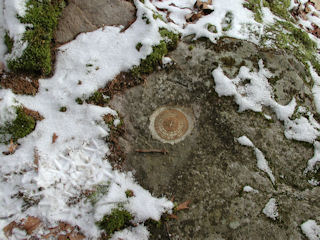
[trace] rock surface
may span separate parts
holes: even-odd
[[[135,12],[136,10],[134,6],[130,1],[124,0],[70,0],[68,5],[63,11],[57,30],[55,34],[55,39],[57,43],[62,44],[72,40],[80,33],[93,31],[101,27],[109,25],[121,25],[125,27],[135,20]]]
[[[310,88],[306,87],[311,80],[308,76],[304,67],[295,58],[284,53],[260,49],[255,45],[245,41],[225,38],[216,44],[205,41],[190,42],[186,40],[180,43],[177,49],[169,55],[176,63],[173,67],[156,72],[147,77],[145,84],[128,90],[122,95],[115,96],[110,105],[123,115],[127,131],[126,138],[120,140],[128,152],[125,168],[134,172],[139,183],[157,196],[164,194],[169,198],[174,197],[176,202],[191,200],[190,209],[178,213],[178,220],[170,221],[160,229],[153,228],[151,239],[191,240],[220,239],[305,239],[299,226],[308,219],[319,220],[320,205],[319,199],[320,189],[309,184],[310,177],[303,174],[308,161],[313,155],[313,145],[285,139],[283,125],[270,109],[265,108],[263,113],[267,113],[273,118],[269,121],[262,114],[249,111],[238,113],[238,107],[230,97],[219,97],[215,91],[212,72],[219,64],[228,76],[233,77],[243,65],[257,71],[259,59],[263,59],[265,66],[277,76],[271,82],[277,102],[285,105],[294,97],[302,104],[314,109]],[[163,143],[152,138],[149,128],[149,118],[153,111],[161,106],[179,106],[191,109],[195,117],[195,125],[191,133],[185,140],[174,145]],[[276,179],[274,186],[266,174],[258,169],[255,155],[252,149],[241,145],[234,139],[245,135],[263,152]],[[271,198],[276,199],[279,216],[274,220],[267,217],[262,211]],[[134,149],[165,149],[169,151],[168,155],[157,153],[137,153]],[[248,185],[258,191],[246,192],[242,189]]]

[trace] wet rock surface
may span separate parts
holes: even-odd
[[[55,39],[57,43],[62,44],[72,40],[80,33],[93,31],[99,28],[104,26],[117,25],[121,25],[127,27],[130,23],[134,21],[135,17],[135,8],[131,1],[125,0],[69,0],[69,4],[63,11],[61,18],[59,22],[58,28],[55,34]]]
[[[226,38],[215,44],[205,41],[190,42],[186,39],[179,44],[177,49],[169,55],[176,63],[171,68],[158,71],[147,77],[145,84],[127,90],[124,94],[115,96],[110,105],[123,115],[127,132],[125,138],[119,140],[128,153],[124,169],[133,171],[138,182],[157,196],[164,194],[169,198],[174,197],[176,202],[191,200],[190,209],[178,213],[178,220],[169,221],[161,227],[152,229],[151,239],[191,240],[218,239],[305,239],[299,226],[310,218],[319,221],[320,204],[318,200],[320,189],[307,183],[310,177],[303,174],[308,161],[313,155],[313,145],[285,139],[283,125],[269,108],[265,108],[263,112],[272,116],[271,120],[266,119],[263,114],[250,111],[239,113],[238,108],[231,97],[219,97],[215,91],[212,72],[219,64],[230,78],[236,76],[241,66],[247,66],[256,72],[259,59],[263,59],[265,67],[274,73],[274,78],[268,81],[272,84],[276,100],[282,104],[287,104],[294,96],[300,105],[308,106],[310,110],[314,109],[310,88],[311,82],[303,65],[284,53],[260,49],[255,45],[245,41]],[[161,142],[153,138],[149,129],[149,117],[158,108],[164,106],[177,106],[191,109],[195,118],[194,129],[184,140],[173,145]],[[241,145],[234,139],[244,135],[251,139],[255,146],[263,152],[276,179],[274,186],[265,172],[258,170],[256,157],[252,149]],[[275,198],[278,206],[279,216],[276,220],[269,219],[262,211],[270,198]],[[166,149],[169,154],[153,153],[137,153],[135,149]],[[259,192],[244,192],[243,187],[248,185]]]

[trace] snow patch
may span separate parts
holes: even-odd
[[[320,226],[318,225],[317,225],[316,221],[312,220],[309,220],[307,221],[301,225],[301,228],[303,232],[307,237],[310,240],[319,240],[320,238]]]
[[[272,220],[276,220],[278,216],[279,216],[278,211],[276,200],[275,198],[271,198],[265,206],[264,210],[263,208],[263,213],[268,217],[272,219]]]

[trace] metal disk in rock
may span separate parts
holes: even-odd
[[[188,135],[189,135],[193,128],[194,123],[193,117],[189,114],[184,111],[180,108],[176,107],[161,107],[156,110],[150,117],[150,123],[149,128],[154,138],[164,143],[168,143],[173,144],[177,143],[183,140]]]
[[[117,25],[121,25],[126,27],[135,20],[135,14],[136,10],[134,6],[130,1],[122,0],[69,0],[68,6],[63,10],[55,36],[55,41],[60,44],[62,44],[72,40],[80,33],[93,31],[99,28],[104,26]]]

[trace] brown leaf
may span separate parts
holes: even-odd
[[[14,221],[12,222],[3,228],[3,230],[5,234],[5,235],[7,238],[11,236],[12,234],[13,229],[17,227],[17,223]]]
[[[23,225],[23,229],[26,230],[26,231],[30,236],[34,230],[41,224],[41,220],[40,219],[35,217],[29,216],[26,221],[25,221]]]
[[[2,153],[5,155],[9,155],[13,154],[16,150],[18,146],[18,144],[13,143],[13,141],[11,138],[9,147],[8,151]]]
[[[175,210],[178,211],[185,210],[183,209],[188,209],[189,208],[188,204],[189,205],[191,201],[189,200],[186,201],[178,205]]]
[[[55,132],[52,137],[52,143],[53,145],[56,141],[58,137]]]
[[[177,221],[178,217],[178,216],[174,214],[169,214],[168,217],[170,219],[176,219]]]

